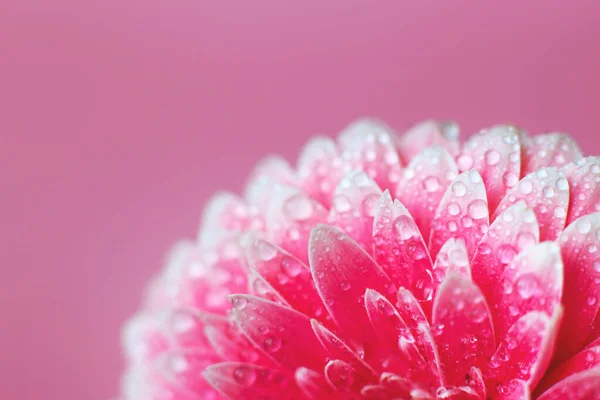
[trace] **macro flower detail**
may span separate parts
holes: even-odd
[[[514,126],[495,126],[475,134],[460,144],[457,125],[426,120],[399,136],[378,120],[361,120],[348,126],[336,140],[315,137],[304,147],[295,169],[276,156],[261,162],[252,173],[243,197],[228,193],[216,194],[206,207],[198,239],[177,244],[169,255],[165,268],[149,284],[141,310],[126,325],[123,337],[129,365],[123,379],[122,400],[261,399],[416,399],[600,400],[600,157],[585,157],[568,135],[553,133],[531,136]]]

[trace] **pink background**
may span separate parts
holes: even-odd
[[[177,237],[193,237],[204,200],[218,188],[239,190],[248,171],[261,156],[273,151],[294,159],[302,143],[313,133],[335,133],[357,116],[377,115],[399,130],[425,117],[454,118],[463,125],[463,135],[492,123],[513,121],[534,132],[552,129],[572,132],[587,154],[600,152],[600,77],[600,6],[596,0],[560,1],[409,1],[157,0],[50,1],[0,0],[0,227],[1,270],[0,287],[0,396],[4,399],[105,399],[116,393],[121,365],[119,330],[121,322],[136,309],[144,281],[159,268],[165,250]]]

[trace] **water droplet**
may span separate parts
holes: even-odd
[[[457,181],[452,184],[452,189],[451,187],[452,192],[455,196],[460,197],[464,196],[467,192],[467,188],[465,184],[461,181]]]
[[[554,188],[550,186],[545,186],[542,192],[545,198],[550,198],[554,197],[555,193]]]
[[[338,360],[331,362],[326,367],[325,372],[331,383],[336,387],[340,389],[345,389],[352,385],[354,380],[352,367],[344,362]]]
[[[394,226],[396,233],[400,240],[406,240],[416,235],[416,228],[414,223],[411,218],[405,215],[402,215],[394,220]]]
[[[555,218],[564,218],[566,215],[566,210],[565,208],[561,206],[554,207],[553,214]]]
[[[340,289],[343,291],[348,291],[351,287],[351,286],[350,282],[346,281],[344,281],[340,283]]]
[[[246,299],[242,297],[233,297],[232,300],[232,305],[234,309],[240,311],[244,309],[247,305],[247,299]]]
[[[298,194],[291,197],[285,202],[284,206],[284,210],[285,214],[294,220],[298,221],[302,221],[306,220],[312,216],[313,212],[313,204],[309,198],[302,194]]]
[[[457,161],[457,165],[461,171],[464,171],[470,169],[473,165],[473,159],[470,155],[463,154],[458,157]]]
[[[533,184],[528,180],[524,180],[519,183],[519,189],[521,192],[522,193],[526,195],[531,193],[533,190]]]
[[[269,353],[274,353],[281,349],[282,345],[282,339],[276,336],[267,336],[263,342],[263,346],[265,350]]]
[[[239,384],[247,387],[251,387],[257,380],[257,376],[256,372],[253,368],[246,366],[240,366],[235,368],[233,372],[233,376],[235,381]]]
[[[556,182],[556,186],[559,191],[564,191],[568,190],[569,186],[567,179],[563,178],[559,178]]]
[[[336,195],[333,200],[333,206],[336,211],[341,213],[346,212],[351,209],[352,206],[349,199],[344,195],[340,194],[341,195]]]
[[[532,275],[523,275],[517,280],[516,285],[516,289],[519,294],[523,299],[527,299],[533,296],[537,292],[538,288],[538,283],[536,278]]]
[[[291,277],[295,277],[297,276],[302,272],[303,268],[301,264],[297,261],[291,258],[287,257],[286,257],[282,260],[281,264],[281,268],[284,273]]]
[[[517,235],[517,245],[519,249],[521,251],[532,245],[536,243],[536,239],[534,235],[532,233],[526,232],[522,232]]]
[[[379,196],[375,194],[371,194],[364,198],[362,205],[364,214],[367,216],[372,217],[375,215],[379,198]]]
[[[591,225],[590,221],[586,219],[582,219],[577,222],[576,227],[577,231],[581,234],[586,234],[589,232],[590,232],[592,226]]]
[[[426,191],[431,193],[439,190],[441,186],[440,183],[439,179],[435,176],[429,176],[423,180],[423,187]]]
[[[518,175],[513,172],[508,171],[510,172],[506,172],[503,176],[503,180],[504,184],[507,188],[511,188],[517,184],[519,180],[519,179]]]
[[[587,304],[590,306],[594,306],[596,304],[597,300],[598,299],[594,296],[589,296],[587,300]]]
[[[468,207],[468,212],[469,216],[476,220],[481,219],[488,216],[488,210],[487,203],[483,200],[478,199],[471,202]]]
[[[424,247],[419,243],[410,243],[407,247],[406,249],[407,253],[412,260],[417,261],[423,259],[426,255],[426,251]]]
[[[452,221],[448,221],[446,228],[451,232],[456,232],[458,228],[457,224],[456,222],[451,220]]]
[[[450,202],[452,203],[449,203],[447,208],[449,215],[454,216],[459,214],[461,210],[459,205],[456,203],[454,202]]]
[[[482,243],[479,247],[478,252],[484,255],[487,255],[491,253],[491,247],[486,243]]]
[[[500,246],[499,247],[497,251],[499,261],[503,264],[507,264],[511,262],[517,254],[516,250],[510,245],[508,244],[504,244]]]
[[[497,151],[493,150],[489,150],[485,153],[484,157],[486,165],[492,166],[497,165],[500,160],[500,155]]]
[[[269,243],[264,241],[260,241],[258,244],[258,255],[261,260],[266,262],[272,260],[277,254],[277,250],[274,246]]]
[[[466,228],[470,228],[473,224],[473,220],[471,217],[467,216],[463,216],[461,219],[461,224]]]

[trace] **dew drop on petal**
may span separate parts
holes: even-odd
[[[468,207],[468,212],[469,216],[476,220],[481,219],[487,216],[488,214],[488,210],[487,203],[483,200],[478,199],[471,202]]]
[[[281,349],[282,345],[282,341],[280,337],[276,336],[267,336],[264,341],[263,344],[263,348],[269,353],[274,353]]]
[[[308,197],[300,194],[291,197],[285,202],[284,207],[284,211],[288,216],[294,220],[301,221],[306,220],[312,216],[313,212],[313,205]]]
[[[239,311],[244,309],[245,308],[247,304],[247,300],[245,298],[241,297],[234,297],[232,300],[232,304],[233,308]]]
[[[235,381],[239,384],[243,386],[250,387],[257,381],[257,377],[256,371],[252,368],[245,366],[240,366],[235,368],[233,372],[233,377]]]
[[[461,210],[460,206],[456,203],[454,202],[452,202],[448,204],[447,210],[449,215],[454,216],[458,215],[459,214]]]
[[[457,181],[453,183],[451,188],[452,192],[455,196],[460,197],[464,196],[467,192],[467,188],[465,184],[461,181]]]
[[[538,283],[535,277],[531,275],[523,275],[516,281],[516,286],[518,294],[524,299],[527,299],[533,296],[537,292],[538,288]]]
[[[437,192],[441,187],[440,181],[438,177],[434,176],[429,176],[423,180],[423,187],[426,191],[430,193]]]
[[[417,232],[415,230],[415,226],[413,222],[409,217],[405,215],[401,215],[396,219],[394,221],[394,227],[398,236],[401,240],[405,240],[409,239],[414,236]]]
[[[497,164],[500,160],[500,154],[495,150],[488,150],[485,154],[484,156],[485,162],[488,166],[493,166]]]

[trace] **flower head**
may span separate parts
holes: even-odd
[[[575,142],[566,135],[553,133],[531,137],[513,126],[493,126],[459,143],[456,124],[427,121],[399,137],[380,121],[362,120],[347,127],[335,142],[327,138],[315,138],[306,145],[294,170],[282,158],[269,158],[255,168],[243,197],[220,193],[207,205],[198,241],[178,244],[170,255],[165,268],[150,284],[142,310],[127,324],[124,337],[129,364],[122,397],[129,400],[258,399],[600,399],[600,157],[583,157]]]

